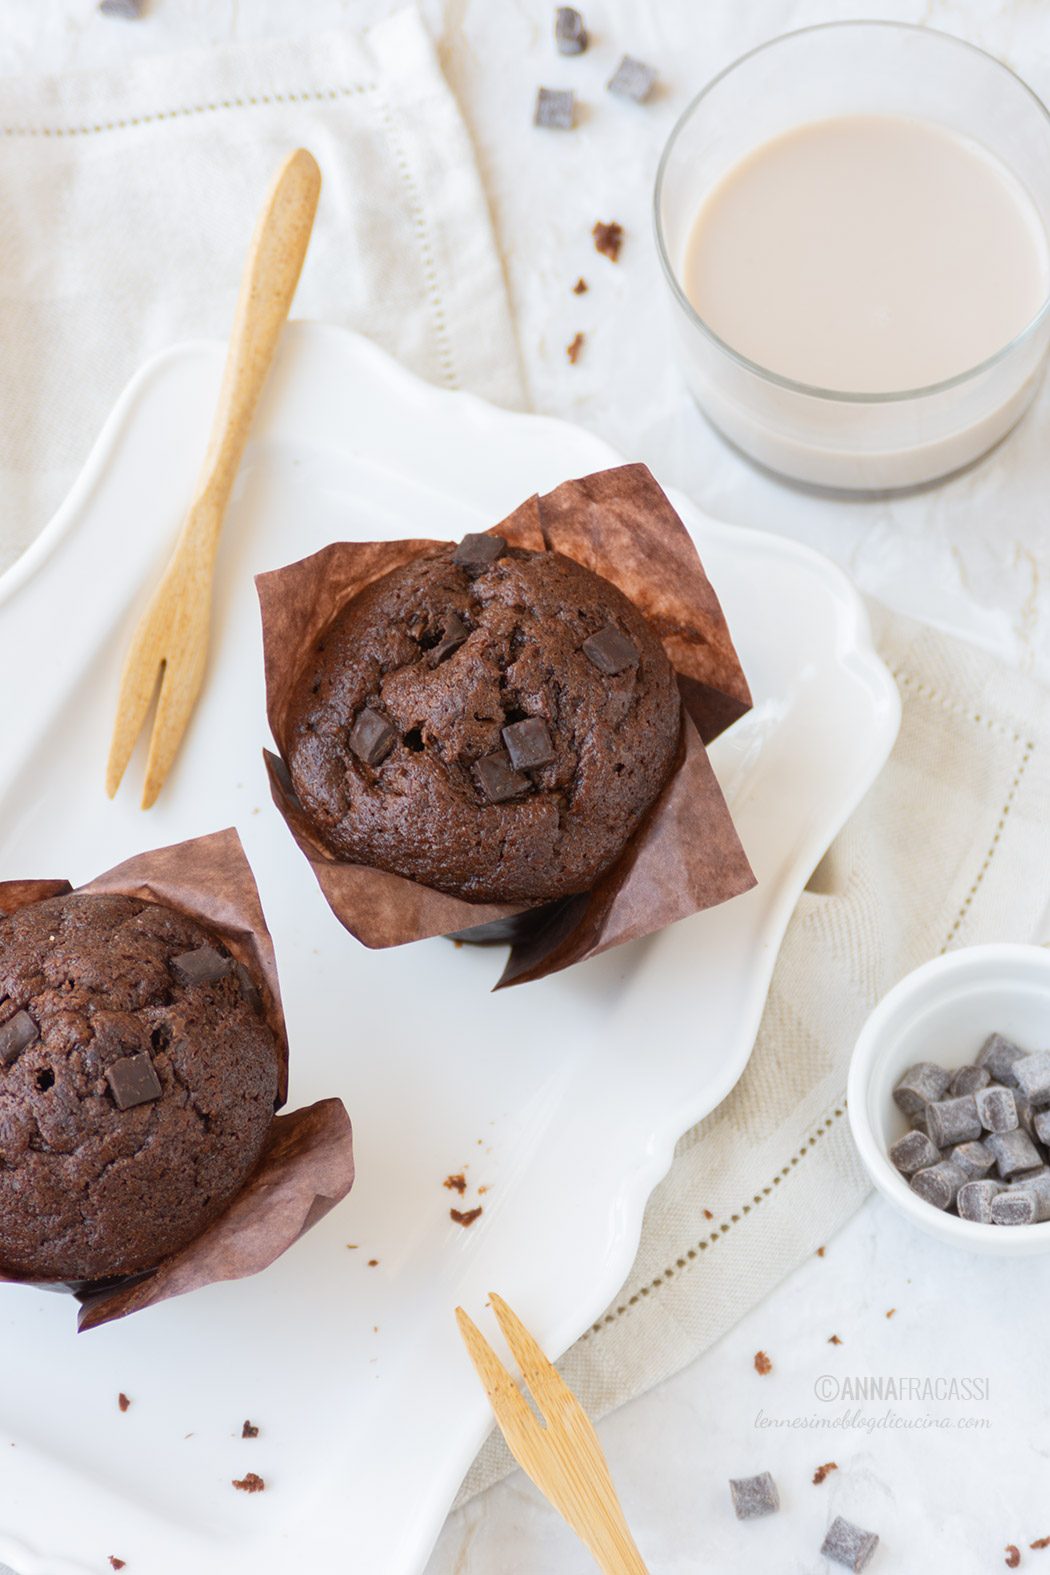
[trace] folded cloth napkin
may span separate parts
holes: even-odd
[[[681,1139],[671,1169],[649,1202],[636,1263],[620,1294],[558,1366],[593,1416],[600,1416],[678,1371],[712,1344],[848,1219],[870,1188],[851,1141],[844,1099],[848,1062],[859,1028],[879,997],[911,968],[948,949],[992,940],[1050,941],[1050,887],[1040,874],[1050,867],[1050,692],[976,649],[873,605],[875,642],[898,682],[904,709],[899,739],[885,769],[815,873],[792,918],[778,962],[756,1046],[744,1075],[726,1102]],[[501,1436],[494,1433],[464,1482],[460,1503],[513,1467]]]
[[[311,148],[321,167],[325,190],[293,311],[366,332],[431,382],[469,388],[505,405],[523,403],[519,364],[502,274],[471,145],[423,24],[411,9],[360,35],[338,30],[297,39],[146,58],[111,72],[0,81],[0,189],[5,194],[0,250],[0,572],[45,524],[68,490],[121,388],[149,355],[189,337],[227,337],[249,235],[271,177],[282,157],[300,143]]]

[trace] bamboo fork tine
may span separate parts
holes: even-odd
[[[492,1293],[489,1298],[500,1326],[543,1415],[543,1423],[536,1419],[509,1373],[463,1309],[456,1308],[456,1319],[469,1355],[485,1389],[502,1432],[514,1458],[589,1549],[605,1575],[647,1575],[646,1567],[632,1538],[616,1494],[595,1430],[584,1410],[531,1335],[503,1299]]]
[[[134,634],[125,662],[106,773],[106,792],[114,797],[160,684],[160,692],[151,735],[142,800],[144,810],[154,803],[181,744],[203,681],[208,646],[214,559],[224,515],[254,414],[301,271],[319,198],[320,172],[310,152],[299,148],[285,160],[272,183],[253,236],[241,282],[214,423],[202,469],[170,561]]]

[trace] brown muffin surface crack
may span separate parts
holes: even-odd
[[[230,1202],[255,1166],[271,1125],[278,1085],[278,1048],[263,1011],[259,985],[218,939],[193,920],[160,905],[124,896],[72,894],[30,905],[0,920],[0,1270],[37,1280],[92,1281],[143,1271],[196,1237]]]
[[[429,551],[364,588],[332,621],[299,680],[286,721],[286,758],[300,803],[326,845],[341,858],[378,867],[471,901],[539,902],[588,890],[616,858],[665,784],[678,753],[682,711],[674,672],[654,629],[613,584],[560,554],[506,547],[493,561],[462,561],[463,551],[450,545]]]

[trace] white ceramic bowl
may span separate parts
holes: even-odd
[[[917,1226],[945,1242],[979,1252],[1003,1256],[1021,1256],[1050,1251],[1050,1222],[1014,1228],[978,1224],[942,1213],[916,1195],[890,1162],[887,1150],[908,1128],[891,1095],[895,1084],[908,1067],[924,1059],[953,1069],[973,1061],[987,1036],[997,1030],[1032,1052],[1050,1046],[1050,950],[1037,945],[993,944],[960,949],[933,960],[906,976],[888,993],[866,1022],[852,1056],[847,1091],[850,1124],[860,1155],[878,1191]]]

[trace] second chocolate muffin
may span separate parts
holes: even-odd
[[[103,1280],[147,1270],[193,1239],[227,1206],[255,1166],[272,1123],[278,1087],[278,1046],[264,1012],[259,986],[219,939],[174,909],[124,896],[73,893],[32,904],[0,919],[0,1269],[21,1278],[70,1282]]]
[[[483,535],[426,553],[377,580],[351,600],[330,624],[298,682],[288,716],[286,755],[296,796],[327,847],[341,858],[386,870],[456,896],[479,902],[537,902],[588,890],[615,860],[668,779],[680,748],[681,704],[674,672],[654,628],[614,585],[562,555],[507,547],[499,536]]]

